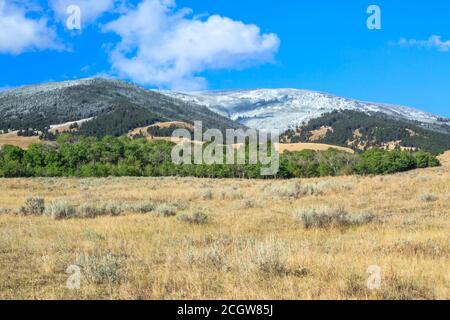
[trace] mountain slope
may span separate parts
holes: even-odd
[[[360,101],[338,97],[328,94],[313,91],[290,89],[260,89],[258,90],[218,91],[194,93],[166,92],[162,93],[185,101],[203,105],[220,114],[249,127],[261,129],[279,129],[283,131],[294,128],[312,119],[320,117],[322,114],[336,110],[353,110],[368,113],[378,112],[387,115],[391,118],[420,122],[422,126],[434,130],[445,130],[450,127],[450,120],[446,119],[412,108]]]
[[[42,130],[51,125],[95,117],[110,113],[117,119],[117,109],[132,108],[135,115],[147,113],[144,123],[138,119],[137,124],[141,125],[152,120],[175,120],[191,122],[202,119],[204,127],[221,129],[243,127],[233,121],[212,111],[205,107],[190,103],[133,85],[122,81],[93,78],[80,80],[29,86],[0,93],[0,130],[11,129],[16,130],[30,128]],[[120,127],[128,127],[129,123],[121,123]],[[150,112],[154,119],[149,117]]]
[[[376,147],[391,149],[395,148],[413,150],[418,149],[436,153],[440,153],[450,149],[450,132],[446,133],[429,130],[414,122],[394,119],[382,113],[366,113],[350,110],[336,111],[327,113],[318,118],[312,119],[308,123],[293,130],[288,130],[283,137],[285,141],[294,142],[316,142],[337,145],[347,147],[351,147],[356,150],[364,150]]]

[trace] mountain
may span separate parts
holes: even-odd
[[[336,110],[352,110],[367,113],[382,113],[392,119],[412,121],[432,130],[446,130],[445,128],[450,126],[450,120],[408,107],[366,102],[334,96],[329,94],[312,91],[292,89],[260,89],[254,90],[219,91],[191,93],[173,92],[161,92],[167,95],[188,102],[203,105],[220,114],[251,128],[264,129],[279,129],[283,131],[298,127],[312,119],[317,118],[326,113]]]
[[[442,127],[442,132],[428,129],[416,122],[395,119],[385,114],[378,112],[371,112],[367,113],[351,110],[337,110],[323,115],[318,118],[312,119],[307,123],[295,129],[286,131],[282,138],[286,142],[294,143],[301,142],[309,142],[331,144],[346,147],[350,147],[356,150],[365,150],[377,147],[381,147],[387,149],[399,149],[414,150],[418,149],[435,153],[440,153],[450,149],[450,127]]]
[[[122,81],[97,78],[91,78],[74,81],[69,81],[28,86],[0,93],[0,130],[16,130],[32,128],[42,130],[52,125],[85,119],[93,117],[92,121],[86,122],[86,126],[90,128],[87,132],[96,135],[112,134],[120,135],[135,127],[146,125],[159,121],[182,121],[191,122],[202,119],[204,127],[221,129],[243,127],[228,118],[218,114],[203,106],[187,102]]]
[[[73,126],[76,121],[76,131],[84,135],[102,137],[106,135],[118,136],[129,133],[133,129],[147,127],[159,122],[182,121],[190,124],[201,119],[205,128],[215,128],[223,130],[229,128],[279,129],[284,132],[283,139],[287,142],[308,142],[327,143],[357,149],[379,147],[421,149],[439,153],[450,148],[450,120],[408,107],[358,101],[312,91],[289,89],[272,89],[225,91],[215,91],[195,93],[149,90],[124,81],[95,78],[28,86],[0,93],[0,132],[19,130],[21,136],[32,136],[42,131],[45,139],[53,139],[55,133],[46,131],[60,124]]]

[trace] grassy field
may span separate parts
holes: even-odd
[[[24,149],[28,148],[28,146],[32,144],[41,143],[41,142],[38,136],[28,137],[22,137],[17,135],[17,132],[9,132],[11,133],[4,134],[0,134],[0,147],[4,145],[12,145],[17,146]]]
[[[450,153],[442,157],[443,167],[415,171],[388,176],[364,177],[346,177],[281,181],[131,178],[79,179],[0,179],[0,299],[239,299],[450,299]],[[85,204],[114,206],[123,211],[120,215],[55,220],[45,216],[26,216],[14,214],[29,196],[43,197],[47,206],[54,201],[63,200],[77,208]],[[68,289],[65,284],[69,276],[65,271],[71,265],[81,265],[81,285],[79,290]],[[364,213],[372,219],[337,220],[328,224],[318,218],[323,211],[335,218],[345,210],[351,218]],[[368,290],[369,266],[380,267],[381,288]]]

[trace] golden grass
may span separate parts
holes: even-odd
[[[133,136],[141,134],[146,137],[149,137],[148,130],[148,129],[152,127],[167,128],[171,126],[175,126],[179,128],[184,128],[192,130],[193,128],[194,127],[190,124],[182,121],[171,121],[167,122],[159,122],[152,125],[141,127],[136,128],[130,131],[128,134],[129,137],[133,137]]]
[[[23,149],[29,148],[27,147],[32,144],[41,143],[41,141],[38,136],[28,137],[22,137],[17,135],[17,131],[12,132],[3,134],[0,134],[0,147],[4,145],[12,145],[17,146]]]
[[[309,141],[313,142],[321,139],[326,137],[329,131],[334,132],[334,129],[330,126],[322,126],[322,127],[316,130],[312,130],[311,132],[311,136],[309,139]]]
[[[346,177],[281,181],[217,180],[186,178],[24,179],[0,179],[0,208],[16,209],[31,195],[44,197],[48,203],[54,200],[65,200],[75,205],[113,201],[121,203],[135,203],[144,201],[171,203],[177,206],[179,215],[200,212],[208,215],[208,222],[201,224],[189,223],[176,217],[162,217],[155,214],[125,214],[121,216],[55,221],[45,217],[24,217],[8,214],[0,215],[0,299],[7,299],[258,299],[450,299],[449,243],[450,215],[450,153],[443,156],[445,166],[380,177]],[[350,213],[374,213],[379,221],[343,229],[306,229],[294,217],[295,210],[319,206],[343,207]],[[66,268],[79,262],[80,257],[99,257],[97,264],[101,267],[103,263],[115,267],[103,274],[93,267],[84,269],[80,290],[68,290]],[[278,191],[294,183],[308,184],[316,191],[295,198]],[[381,268],[381,290],[369,290],[366,285],[368,277],[367,268],[374,264]],[[423,192],[435,194],[436,201],[420,200]],[[118,274],[121,281],[113,281]]]
[[[316,143],[284,143],[280,144],[276,144],[276,148],[281,154],[285,151],[290,151],[290,152],[306,150],[324,151],[333,148],[350,153],[355,153],[353,152],[355,151],[350,148],[342,147],[333,145]]]

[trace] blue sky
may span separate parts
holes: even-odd
[[[151,0],[130,1],[122,0],[25,0],[0,0],[0,89],[29,84],[104,75],[133,81],[149,88],[200,89],[219,89],[285,87],[311,89],[363,100],[408,105],[450,118],[450,1],[357,0],[337,1],[247,0],[241,1],[219,0]],[[81,9],[82,30],[67,30],[68,4],[78,4]],[[368,5],[377,4],[381,10],[381,30],[369,30],[366,25]]]

